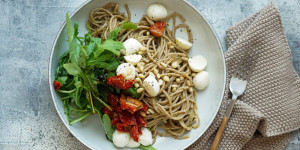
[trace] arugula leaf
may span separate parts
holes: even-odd
[[[105,50],[98,58],[97,61],[108,61],[115,57],[115,54],[110,51]]]
[[[102,68],[105,69],[109,67],[110,65],[108,63],[99,61],[93,64],[98,68]]]
[[[70,117],[69,108],[69,102],[67,98],[65,101],[64,99],[64,108],[65,114],[69,124],[70,124],[70,119],[69,115]]]
[[[116,40],[116,38],[117,38],[119,33],[121,30],[121,28],[118,28],[114,29],[114,30],[110,32],[108,39],[112,40]]]
[[[152,146],[152,145],[145,146],[141,145],[137,148],[140,148],[142,150],[157,150],[153,147]]]
[[[91,114],[93,113],[91,112],[89,112],[85,114],[76,119],[69,122],[70,126],[71,125],[77,122],[81,121]]]
[[[88,56],[88,55],[85,48],[83,48],[85,47],[80,45],[81,58],[82,57],[87,58]]]
[[[91,66],[91,64],[95,65],[99,68],[106,68],[108,64],[104,62],[107,61],[111,61],[111,59],[115,57],[115,54],[110,51],[105,50],[100,56],[96,58],[97,59],[92,58],[88,60],[88,64],[90,64]],[[101,66],[103,67],[99,67],[99,65]],[[100,63],[105,63],[103,64]]]
[[[74,63],[66,63],[68,64],[64,64],[63,67],[65,68],[68,73],[69,74],[75,76],[80,75],[81,71],[80,66],[79,68],[78,64]]]
[[[101,44],[101,38],[97,38],[93,37],[92,36],[91,41],[97,44]]]
[[[138,29],[138,26],[136,24],[129,22],[124,22],[122,26],[122,29]]]
[[[106,84],[102,83],[102,86],[98,86],[99,94],[102,100],[107,103],[108,102],[108,98],[106,97],[108,97],[109,89],[107,88],[109,88]],[[103,106],[102,103],[101,105]]]
[[[93,92],[91,91],[98,93],[98,91],[95,84],[93,84],[93,77],[92,79],[93,75],[94,74],[90,74],[82,73],[82,77],[84,81],[84,85],[88,88],[86,89],[90,91],[87,92]]]
[[[100,49],[103,50],[108,50],[114,53],[118,56],[120,56],[120,51],[118,50],[122,49],[126,49],[125,48],[122,42],[118,41],[115,41],[111,39],[108,39],[102,44]],[[96,56],[97,57],[100,55]]]
[[[95,108],[95,109],[98,114],[100,119],[105,131],[106,135],[108,139],[108,140],[112,141],[112,135],[114,131],[113,127],[112,129],[111,121],[108,115],[107,114],[103,114],[101,111],[100,112],[98,108]]]
[[[116,73],[114,72],[108,72],[107,74],[107,78],[109,78],[113,76],[116,76]]]
[[[86,27],[89,31],[90,33],[91,31],[91,27],[90,29],[89,21],[86,22]]]
[[[56,77],[56,81],[57,81],[63,85],[66,84],[66,80],[69,78],[67,76],[63,76],[59,77],[60,76]]]
[[[81,54],[79,58],[78,59],[78,64],[80,68],[86,68],[87,64],[87,60],[89,56],[88,55],[86,51],[83,46],[80,46],[80,53],[81,51],[80,55]]]
[[[121,60],[123,60],[123,57],[118,57],[120,58],[115,59],[110,63],[109,64],[109,65],[106,69],[109,71],[115,71],[119,65]]]
[[[84,46],[85,49],[88,56],[96,49],[96,45],[93,41],[92,43],[87,44],[89,45]]]
[[[81,95],[80,95],[83,89],[82,87],[76,87],[76,90],[73,97],[75,103],[78,107],[82,109],[83,107],[80,101]]]
[[[66,76],[68,75],[66,71],[63,66],[63,64],[67,63],[67,62],[69,58],[69,54],[67,50],[60,58],[58,64],[57,68],[56,69],[56,76]]]
[[[71,45],[71,40],[72,42],[74,31],[74,27],[73,29],[72,23],[69,17],[69,15],[70,14],[66,13],[66,24],[68,39],[69,45]]]
[[[78,25],[76,22],[74,25],[74,35],[72,41],[70,45],[69,51],[71,60],[71,62],[76,62],[77,64],[79,56],[80,48],[79,44],[77,43],[78,37],[77,39],[78,31]]]
[[[106,114],[104,114],[102,118],[102,122],[106,133],[107,137],[111,142],[112,140],[112,135],[114,131],[114,130],[111,126],[111,121],[108,115]]]

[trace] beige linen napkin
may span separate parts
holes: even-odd
[[[289,132],[300,128],[300,80],[292,65],[290,50],[284,33],[282,23],[279,12],[275,5],[272,3],[260,11],[227,30],[227,42],[229,48],[225,56],[226,60],[227,76],[227,82],[225,94],[219,113],[210,127],[201,138],[187,149],[209,149],[216,132],[223,118],[226,106],[231,95],[228,89],[228,82],[237,64],[243,57],[246,51],[254,52],[255,51],[259,53],[259,57],[245,92],[239,99],[235,106],[219,146],[220,150],[226,149],[230,150],[239,149],[255,149],[259,150],[266,149],[274,150],[279,149],[284,149],[289,140]]]

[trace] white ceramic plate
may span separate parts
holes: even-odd
[[[185,17],[186,23],[191,29],[194,39],[194,43],[189,55],[190,56],[194,56],[200,54],[204,56],[208,61],[208,66],[206,70],[210,75],[210,83],[207,89],[197,93],[197,98],[198,112],[200,116],[201,123],[200,127],[189,132],[190,138],[182,140],[177,140],[170,137],[157,137],[157,141],[153,146],[158,149],[166,150],[170,149],[174,150],[179,149],[184,149],[193,143],[205,132],[212,122],[218,112],[223,96],[225,84],[225,63],[222,49],[214,31],[213,30],[206,19],[192,5],[185,1],[179,0],[124,0],[116,1],[116,0],[112,2],[120,2],[120,12],[125,12],[124,5],[126,3],[128,4],[131,11],[133,22],[137,22],[145,13],[146,8],[151,4],[156,3],[161,3],[165,5],[169,13],[176,11]],[[97,115],[91,116],[86,119],[82,122],[74,124],[71,127],[67,122],[64,112],[63,102],[62,102],[52,86],[55,78],[55,71],[59,58],[64,52],[68,50],[68,45],[66,41],[67,36],[64,24],[59,31],[53,45],[49,65],[49,80],[51,95],[58,113],[64,123],[73,135],[89,148],[102,150],[117,149],[113,144],[106,139],[104,130]],[[77,9],[71,16],[71,21],[79,23],[79,32],[81,36],[88,31],[85,27],[89,14],[93,8],[100,7],[112,0],[92,0],[86,2]],[[180,36],[185,34],[179,33]]]

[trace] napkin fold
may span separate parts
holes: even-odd
[[[240,100],[236,103],[226,128],[219,146],[219,150],[248,149],[258,149],[262,150],[267,149],[273,150],[280,149],[284,149],[288,143],[289,139],[289,133],[300,128],[300,80],[292,65],[291,54],[283,29],[283,27],[279,11],[272,2],[268,6],[234,26],[227,30],[227,42],[228,50],[225,56],[226,61],[227,77],[226,89],[224,94],[224,98],[218,114],[214,121],[204,135],[191,146],[187,149],[209,149],[222,120],[231,95],[228,88],[230,79],[233,72],[237,67],[238,62],[243,59],[247,51],[251,54],[258,51],[259,55],[254,70],[251,76],[244,94],[237,99]]]

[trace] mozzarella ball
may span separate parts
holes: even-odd
[[[145,146],[151,145],[153,141],[152,136],[152,134],[150,130],[146,128],[142,128],[142,135],[139,136],[139,143],[140,143]]]
[[[192,71],[197,72],[199,72],[205,69],[207,65],[207,61],[203,56],[199,55],[197,55],[197,56],[189,58],[188,63]]]
[[[184,39],[180,38],[176,38],[176,43],[178,47],[184,50],[187,50],[191,48],[192,47],[192,43],[191,43],[188,41]]]
[[[205,89],[208,85],[209,83],[209,74],[205,71],[203,71],[197,74],[196,75],[193,79],[193,84],[196,89],[201,90]]]
[[[130,80],[135,79],[135,68],[132,64],[128,63],[123,63],[119,65],[116,71],[117,75],[123,74],[122,75],[126,80]]]
[[[127,62],[133,65],[135,65],[139,62],[141,61],[142,57],[143,56],[139,55],[133,54],[134,55],[130,55],[124,56],[124,58],[126,61]]]
[[[149,75],[143,82],[143,85],[145,89],[150,96],[154,97],[159,93],[160,89],[159,83],[158,82],[153,75]]]
[[[113,139],[112,139],[115,146],[120,147],[125,147],[129,142],[130,138],[130,134],[125,132],[122,132],[115,130],[113,134]]]
[[[140,146],[140,143],[135,141],[134,140],[131,136],[128,143],[126,146],[126,147],[135,148]]]
[[[127,39],[124,43],[123,41],[123,44],[126,50],[125,51],[125,55],[131,55],[137,52],[138,52],[138,50],[142,48],[142,46],[140,42],[133,38],[131,38]]]
[[[146,13],[149,18],[154,21],[158,21],[162,20],[167,17],[167,9],[161,4],[152,4],[154,5],[150,5],[147,9]]]

